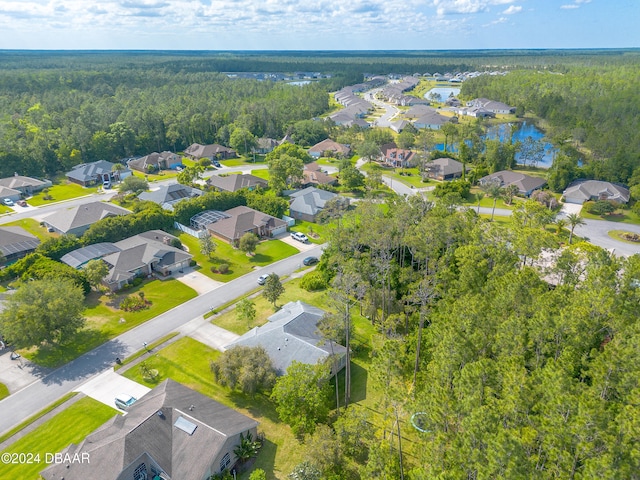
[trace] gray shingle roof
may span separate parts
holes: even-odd
[[[1,179],[0,180],[0,186],[16,189],[26,187],[35,187],[36,189],[41,187],[43,188],[48,185],[51,185],[51,182],[47,181],[47,182],[33,178],[17,175]]]
[[[114,164],[105,160],[99,160],[99,161],[78,165],[74,167],[71,171],[66,174],[67,177],[78,180],[84,183],[91,181],[98,175],[102,175],[107,173],[111,173]]]
[[[135,463],[152,460],[171,478],[183,480],[201,480],[209,475],[208,468],[224,447],[233,450],[226,442],[229,438],[257,427],[258,422],[168,378],[133,405],[126,416],[117,415],[91,434],[81,444],[72,444],[65,451],[70,454],[84,452],[89,454],[91,462],[52,465],[40,474],[47,480],[84,480],[94,478],[105,480],[116,480],[124,469]],[[192,436],[175,426],[176,421],[181,417],[197,426]]]
[[[92,202],[79,206],[68,209],[59,210],[43,218],[44,222],[65,233],[77,228],[89,225],[109,216],[127,215],[132,212],[114,204],[99,202]]]
[[[323,208],[327,201],[337,196],[337,194],[324,190],[318,189],[313,187],[309,187],[289,195],[293,200],[290,205],[290,210],[310,215],[315,215]]]
[[[227,349],[237,345],[241,345],[250,347],[261,346],[266,350],[272,360],[274,366],[280,375],[284,374],[291,363],[297,361],[308,364],[315,364],[329,356],[331,352],[331,346],[321,338],[317,331],[317,323],[325,315],[324,311],[300,301],[287,303],[276,313],[269,317],[268,323],[260,327],[256,327],[225,347]],[[334,354],[343,355],[347,352],[345,347],[334,344],[333,349]]]
[[[538,188],[540,188],[547,183],[545,179],[507,170],[499,171],[484,177],[479,180],[479,184],[485,184],[492,181],[499,181],[502,187],[506,187],[510,185],[517,185],[520,194],[526,194]]]
[[[267,181],[259,177],[249,174],[231,174],[226,176],[213,175],[208,179],[207,183],[212,186],[219,189],[231,192],[234,192],[243,188],[248,188],[258,186],[267,187]]]
[[[425,165],[426,169],[434,175],[438,177],[445,177],[451,175],[461,174],[463,169],[463,165],[462,163],[450,158],[439,158],[430,162]]]
[[[121,250],[112,243],[102,242],[74,250],[61,257],[62,262],[74,268],[79,268],[94,259],[102,258],[110,254],[120,251]]]
[[[214,223],[207,226],[208,229],[215,234],[231,240],[235,240],[244,234],[260,227],[266,227],[270,230],[284,226],[286,222],[264,213],[245,206],[239,206],[223,212],[229,217],[218,220]]]
[[[40,243],[40,240],[36,237],[22,228],[17,226],[13,227],[0,227],[0,250],[5,257],[11,255],[34,250]]]
[[[563,192],[562,196],[582,200],[583,203],[593,198],[597,199],[602,198],[612,200],[621,203],[628,203],[630,196],[630,192],[627,188],[604,181],[592,180],[578,181],[571,185]]]

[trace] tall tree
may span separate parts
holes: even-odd
[[[4,337],[9,339],[18,347],[24,347],[41,344],[42,342],[62,344],[76,333],[86,323],[82,313],[84,309],[84,297],[82,289],[66,278],[29,281],[20,286],[15,293],[6,299],[6,307],[0,315],[0,328]]]
[[[207,256],[207,258],[211,259],[216,250],[217,246],[216,242],[212,239],[211,235],[205,235],[199,239],[200,253]]]
[[[88,262],[84,269],[84,272],[87,279],[91,286],[97,290],[100,285],[109,272],[109,268],[107,264],[101,259],[96,259]]]
[[[566,220],[570,226],[570,230],[569,243],[571,245],[575,228],[579,226],[585,225],[587,223],[576,213],[570,213],[566,216]]]
[[[284,288],[282,284],[278,275],[272,272],[267,278],[263,290],[263,295],[273,306],[275,310],[276,306],[277,299],[284,293]]]

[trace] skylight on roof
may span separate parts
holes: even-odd
[[[174,424],[174,426],[181,430],[185,432],[189,435],[193,435],[193,434],[197,427],[198,426],[184,418],[185,417],[180,416],[178,418]]]

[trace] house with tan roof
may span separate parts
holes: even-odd
[[[462,163],[456,160],[449,158],[439,158],[425,164],[426,177],[442,181],[446,180],[450,180],[461,177],[464,168]]]
[[[165,151],[160,153],[155,152],[139,158],[130,159],[127,164],[130,169],[139,171],[145,173],[158,171],[160,170],[175,169],[183,166],[181,157],[173,152]]]
[[[240,436],[249,434],[257,439],[257,421],[215,401],[208,397],[168,378],[134,403],[128,410],[126,415],[115,415],[109,420],[79,443],[69,445],[62,453],[72,458],[87,458],[87,461],[53,463],[39,474],[46,480],[82,480],[98,478],[102,480],[148,479],[181,480],[204,480],[224,470],[231,470],[238,460],[234,452],[241,440]]]
[[[331,156],[338,157],[347,157],[351,154],[351,150],[349,146],[336,142],[330,139],[325,139],[310,148],[308,152],[313,158],[319,158],[324,156],[325,152],[329,152]]]
[[[206,228],[212,235],[232,244],[235,244],[245,233],[252,233],[260,237],[274,237],[287,231],[287,222],[267,214],[250,208],[245,206],[239,206],[225,211],[215,222],[207,224]]]
[[[305,187],[309,186],[326,185],[335,185],[338,181],[336,177],[329,175],[323,171],[319,165],[316,162],[312,162],[304,165],[303,172],[303,176],[302,185]]]

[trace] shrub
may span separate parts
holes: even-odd
[[[193,259],[191,259],[189,263],[190,267],[195,267],[197,264],[197,262]]]
[[[222,274],[226,274],[229,270],[229,264],[225,263],[221,263],[223,264],[218,265],[217,269],[218,273]]]
[[[137,296],[128,296],[121,301],[120,305],[120,309],[127,312],[134,311],[138,311],[143,309],[150,308],[151,302],[145,299],[144,296]]]
[[[131,282],[134,287],[136,287],[142,284],[143,280],[141,277],[135,277],[132,282]]]
[[[328,285],[325,277],[323,273],[318,271],[313,271],[308,273],[303,276],[300,282],[300,287],[308,291],[316,291],[326,289]]]

